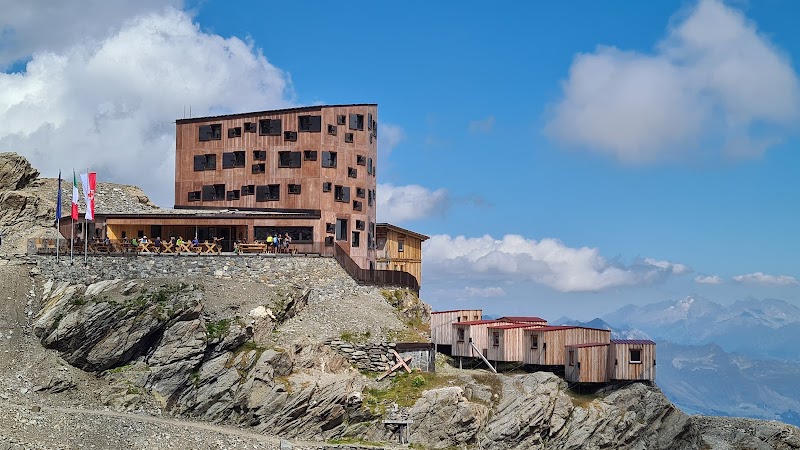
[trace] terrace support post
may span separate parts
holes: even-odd
[[[491,364],[483,355],[481,351],[477,348],[473,342],[470,342],[470,344],[473,348],[478,354],[483,361],[489,368],[492,372],[496,374],[498,372],[497,371]]]
[[[459,356],[459,368],[461,371],[462,367],[462,358],[463,357]]]

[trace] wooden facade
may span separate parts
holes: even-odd
[[[270,219],[270,226],[293,226],[310,227],[311,241],[319,242],[336,240],[363,269],[374,269],[375,257],[373,249],[376,211],[377,104],[355,104],[308,107],[176,120],[175,208],[249,210],[272,212],[305,213],[318,216],[288,225],[279,218]],[[247,224],[242,236],[251,242],[256,238],[255,224]]]
[[[608,371],[610,380],[641,380],[653,382],[655,378],[656,354],[655,349],[656,345],[655,342],[648,340],[611,340],[611,344],[608,359]]]
[[[565,365],[564,348],[569,345],[596,343],[610,343],[610,330],[597,329],[571,326],[546,326],[537,328],[526,329],[523,333],[523,338],[525,350],[523,360],[526,364],[552,366],[561,366]]]
[[[455,331],[452,324],[456,322],[479,321],[482,317],[482,310],[479,309],[475,310],[460,310],[438,311],[432,312],[430,316],[430,329],[431,339],[434,344],[450,346],[455,342]]]
[[[415,276],[421,285],[422,265],[422,243],[430,237],[386,223],[379,223],[376,227],[376,269],[381,270],[396,270],[408,272]]]
[[[608,366],[609,343],[587,343],[587,344],[567,345],[564,349],[565,357],[565,380],[569,382],[588,383],[604,383],[609,381]]]
[[[492,325],[487,327],[488,350],[487,357],[490,361],[511,362],[522,362],[525,354],[523,335],[525,328],[531,326],[528,324],[508,324],[506,325]]]
[[[488,357],[489,342],[488,335],[488,328],[492,326],[505,325],[509,323],[495,320],[480,320],[478,321],[457,322],[452,324],[455,339],[452,345],[452,356],[469,357],[479,357],[475,349],[476,346],[485,357]],[[470,344],[475,344],[475,347]]]

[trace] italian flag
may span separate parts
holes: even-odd
[[[77,178],[73,170],[73,180],[72,203],[72,207],[71,216],[73,220],[77,220],[79,217],[78,205],[79,197]]]

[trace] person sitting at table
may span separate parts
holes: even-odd
[[[157,236],[154,242],[154,246],[157,254],[161,252],[161,246],[162,242],[160,236]]]
[[[195,237],[191,242],[193,246],[197,246],[199,245],[199,241],[197,237]]]
[[[107,235],[103,240],[103,244],[107,246],[111,244],[111,242]]]
[[[140,244],[146,244],[148,243],[148,239],[146,235],[143,235],[143,236],[140,241]]]
[[[136,248],[137,246],[138,248],[139,243],[136,237],[133,237],[131,241],[131,245]]]
[[[266,248],[267,252],[271,252],[272,251],[273,243],[273,239],[272,235],[268,235],[266,239]]]

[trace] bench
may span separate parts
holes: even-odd
[[[243,253],[265,253],[267,249],[267,244],[260,244],[250,243],[248,244],[238,244],[239,251]]]

